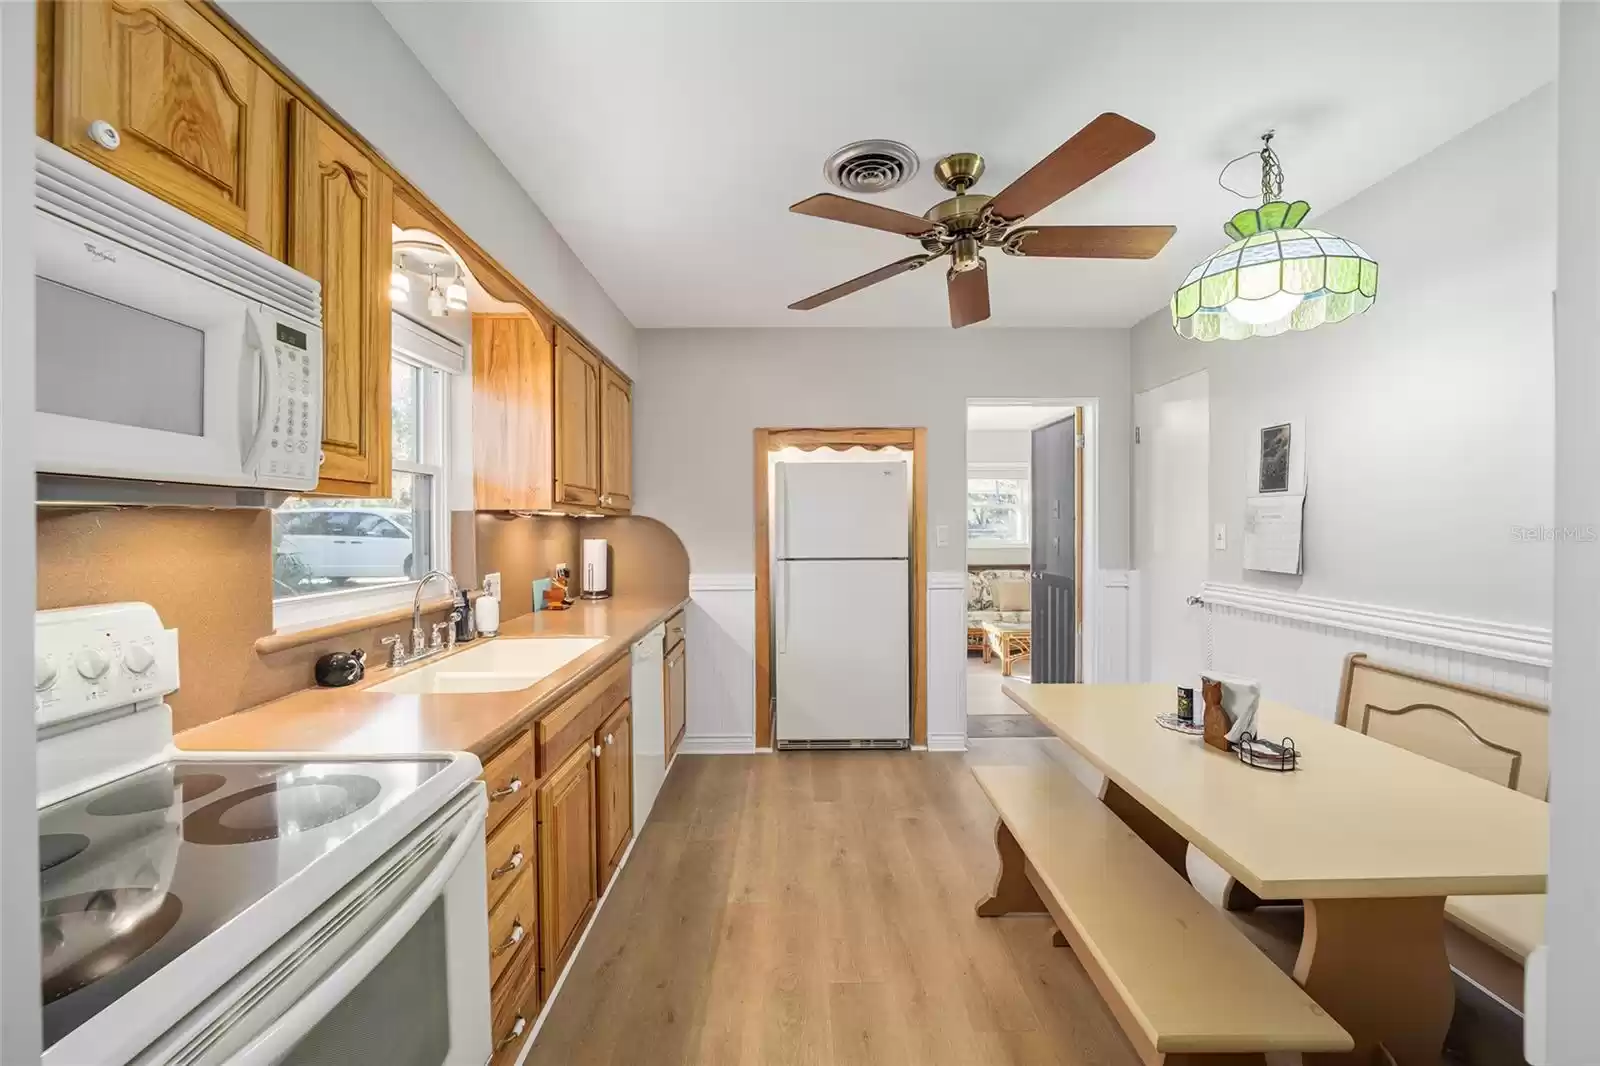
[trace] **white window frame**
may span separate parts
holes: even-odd
[[[1021,520],[1019,527],[1023,533],[1022,540],[1007,540],[983,538],[974,538],[969,531],[967,535],[968,547],[985,550],[994,549],[1021,549],[1031,547],[1031,471],[1028,463],[971,463],[967,469],[967,482],[976,479],[1008,479],[1022,481],[1022,499],[1019,507]]]
[[[452,446],[452,390],[461,387],[464,374],[445,360],[430,358],[413,350],[417,345],[403,345],[397,333],[391,360],[436,373],[422,375],[418,398],[418,437],[422,447],[417,461],[405,461],[391,457],[391,472],[429,475],[433,483],[432,540],[432,568],[450,573],[450,450]],[[421,576],[416,580],[376,587],[343,589],[295,597],[273,598],[274,629],[282,634],[380,614],[413,604]]]

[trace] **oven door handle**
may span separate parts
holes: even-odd
[[[406,935],[436,899],[478,841],[486,819],[486,804],[474,804],[469,819],[458,828],[457,836],[435,869],[348,957],[273,1022],[234,1057],[229,1060],[229,1066],[267,1066],[277,1062],[360,983]]]

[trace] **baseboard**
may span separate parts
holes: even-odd
[[[679,747],[679,754],[695,754],[699,755],[720,754],[751,754],[757,751],[754,736],[749,734],[735,734],[733,735],[685,735]]]
[[[1207,582],[1200,593],[1208,608],[1224,608],[1295,622],[1300,622],[1511,662],[1548,668],[1552,661],[1552,638],[1550,629],[1408,610],[1389,606],[1311,597],[1248,586]]]
[[[927,750],[935,752],[963,752],[967,750],[967,737],[961,733],[929,733],[927,740]]]

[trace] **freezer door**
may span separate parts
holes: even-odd
[[[789,561],[776,564],[774,598],[775,673],[778,741],[909,740],[909,581],[906,561],[865,560],[861,561]]]
[[[908,465],[904,460],[889,462],[781,462],[776,464],[777,508],[774,551],[776,558],[808,559],[905,558],[909,556],[909,490]]]

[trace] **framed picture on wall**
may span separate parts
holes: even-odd
[[[1259,493],[1280,493],[1289,491],[1292,427],[1290,422],[1266,427],[1260,429],[1257,487]]]

